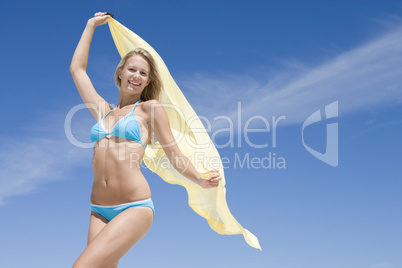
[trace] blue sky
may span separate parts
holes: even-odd
[[[226,160],[227,201],[231,212],[242,225],[258,236],[263,252],[249,247],[240,236],[222,236],[213,232],[206,223],[187,206],[185,189],[167,183],[144,168],[156,208],[156,217],[150,232],[121,261],[119,267],[242,267],[299,268],[402,268],[401,158],[402,137],[402,4],[398,1],[107,1],[96,1],[10,1],[2,3],[1,32],[1,62],[2,86],[0,102],[2,108],[0,142],[0,214],[2,218],[0,232],[0,267],[70,267],[85,247],[89,216],[89,198],[93,176],[91,164],[92,149],[75,147],[67,138],[64,124],[69,111],[82,103],[68,70],[72,55],[88,18],[98,11],[113,12],[117,20],[150,43],[165,61],[172,75],[198,114],[211,121],[211,133],[222,157]],[[119,96],[112,77],[119,58],[107,26],[96,29],[90,53],[88,72],[98,92],[111,103],[116,104]],[[338,124],[337,166],[328,165],[311,155],[303,145],[302,132],[305,144],[322,153],[326,152],[326,124]],[[81,143],[89,143],[89,131],[95,121],[87,110],[79,110],[72,119],[72,133]],[[325,106],[338,100],[338,116],[309,125],[302,131],[305,120],[318,110],[325,119]],[[249,128],[264,129],[265,118],[272,130],[245,134],[244,127],[251,117]],[[272,117],[287,117],[276,125],[276,146],[273,141]],[[272,162],[284,159],[286,166],[281,168],[266,165],[269,155]],[[229,124],[216,116],[225,116],[233,120],[233,136],[228,130]],[[239,104],[242,124],[237,124]],[[269,146],[256,149],[251,143]],[[222,146],[233,140],[233,146]]]

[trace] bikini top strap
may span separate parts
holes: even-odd
[[[141,99],[137,101],[134,105],[131,111],[132,114],[136,106],[140,101],[141,103]]]
[[[110,110],[101,120],[105,119],[112,111],[113,109],[114,111],[114,108]]]

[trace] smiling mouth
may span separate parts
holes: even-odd
[[[130,81],[129,81],[129,84],[136,86],[139,86],[141,84],[136,82]]]

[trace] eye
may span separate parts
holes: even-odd
[[[141,75],[146,76],[147,74],[148,73],[142,72],[141,71]]]

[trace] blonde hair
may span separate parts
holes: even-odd
[[[137,55],[141,57],[146,60],[150,68],[149,76],[150,82],[144,89],[141,95],[141,101],[145,101],[153,99],[158,99],[160,93],[162,89],[162,84],[160,76],[155,62],[151,54],[147,50],[140,48],[136,48],[125,55],[121,60],[116,69],[115,74],[115,80],[119,90],[121,86],[121,80],[119,77],[119,75],[124,68],[127,60],[133,56]]]

